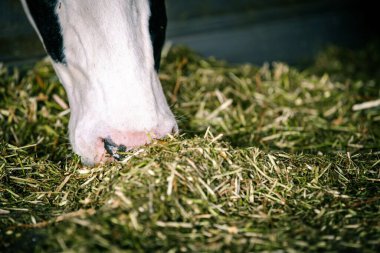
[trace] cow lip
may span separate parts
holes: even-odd
[[[104,145],[104,147],[107,153],[113,157],[115,159],[119,161],[123,160],[126,156],[125,154],[121,154],[127,151],[127,147],[124,145],[117,145],[117,144],[113,142],[111,138],[105,138],[103,139]]]

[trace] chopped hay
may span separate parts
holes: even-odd
[[[153,252],[250,252],[254,251],[277,252],[377,252],[380,248],[380,107],[372,107],[354,111],[352,106],[379,99],[380,95],[378,71],[364,68],[358,60],[366,60],[378,68],[379,60],[365,50],[357,53],[334,48],[321,55],[313,67],[300,71],[283,63],[264,64],[261,68],[249,65],[232,66],[214,59],[205,59],[183,48],[172,48],[164,58],[160,76],[170,104],[178,119],[181,133],[128,153],[123,162],[91,167],[82,166],[78,157],[72,153],[67,136],[67,127],[69,115],[65,93],[50,65],[44,60],[27,72],[0,67],[0,251],[19,252],[96,252],[105,251],[118,252],[131,251]]]

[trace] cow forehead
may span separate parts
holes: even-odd
[[[25,9],[30,20],[38,32],[47,52],[51,57],[54,62],[66,64],[64,42],[65,38],[61,31],[62,31],[62,24],[58,14],[62,4],[69,5],[74,4],[78,4],[77,0],[22,0]],[[154,64],[157,71],[159,67],[161,50],[164,43],[167,21],[164,0],[150,0],[148,1],[150,9],[147,13],[149,16],[149,32],[153,50]],[[100,5],[104,8],[123,8],[122,1],[96,0],[97,1],[103,1],[108,4],[102,5],[93,4],[90,8],[99,8]],[[137,4],[139,0],[135,1],[131,0],[126,2],[130,5],[136,5],[131,8],[132,9],[138,8],[142,5]],[[100,13],[107,10],[94,10],[88,9],[89,14],[94,11]],[[129,22],[127,18],[122,22]],[[93,20],[88,20],[90,26],[92,21]],[[136,10],[138,13],[140,10]]]

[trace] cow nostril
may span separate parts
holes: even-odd
[[[104,145],[104,147],[108,154],[112,156],[114,158],[119,161],[125,158],[125,154],[119,154],[127,151],[127,147],[123,145],[118,145],[113,142],[112,139],[108,138],[104,138],[106,139],[103,139]]]
[[[171,134],[177,134],[179,131],[177,123],[175,126],[174,125],[171,131]]]

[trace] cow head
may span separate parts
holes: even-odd
[[[165,35],[166,19],[164,0],[27,0],[21,0],[28,17],[38,34],[52,60],[53,66],[67,93],[71,110],[69,129],[70,140],[75,152],[80,155],[84,164],[95,164],[105,160],[107,151],[112,154],[114,148],[131,148],[149,143],[153,138],[160,138],[177,130],[177,124],[164,96],[157,72],[159,67],[160,55]]]

